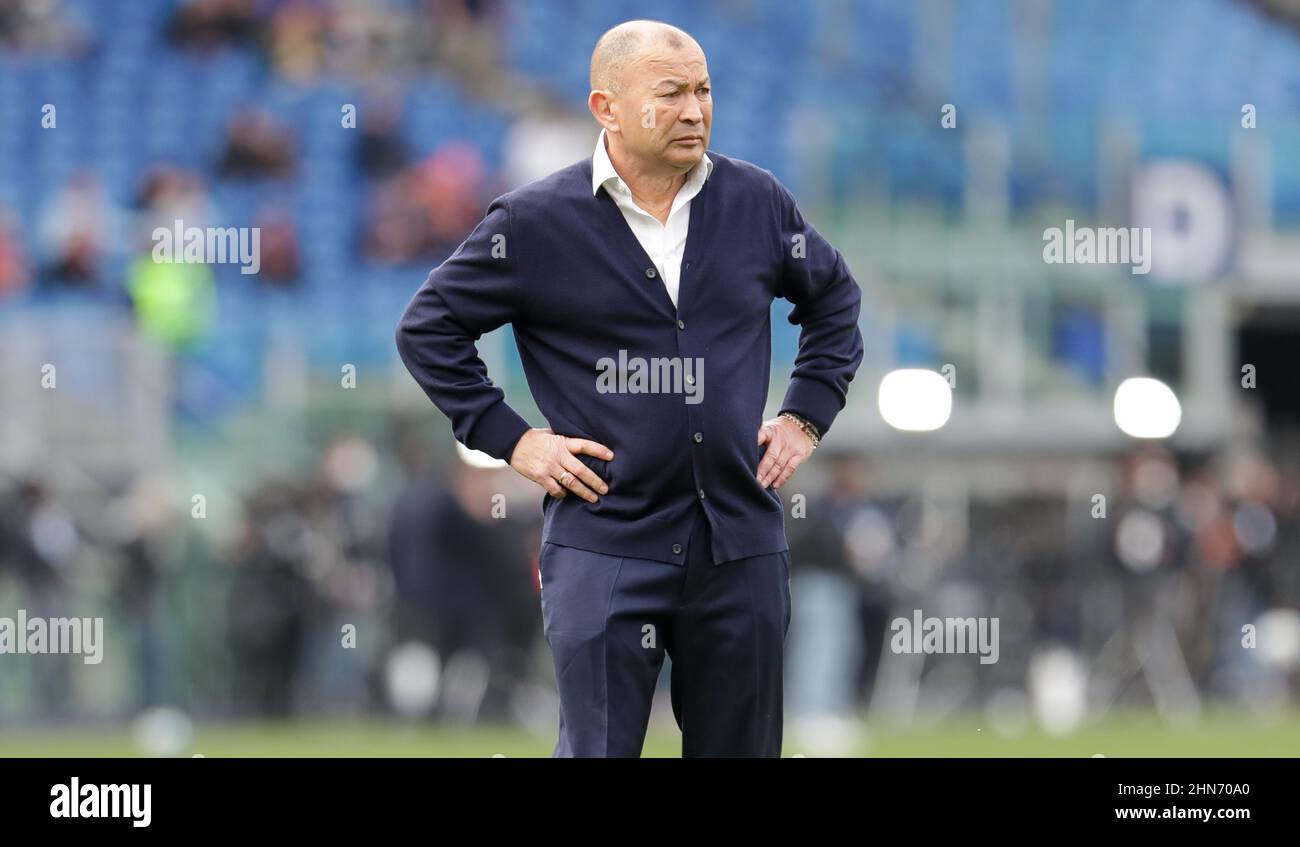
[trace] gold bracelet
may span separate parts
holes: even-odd
[[[795,423],[812,441],[813,449],[816,449],[820,441],[820,436],[815,426],[808,421],[790,412],[781,412],[778,417],[788,419]]]

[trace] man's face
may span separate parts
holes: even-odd
[[[618,96],[621,132],[625,149],[640,160],[661,165],[678,172],[687,172],[701,160],[708,146],[712,117],[712,100],[706,60],[702,52],[693,45],[675,49],[664,46],[648,52],[625,68],[622,91]]]

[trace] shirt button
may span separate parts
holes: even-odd
[[[701,443],[703,440],[703,436],[702,432],[695,432],[693,438],[696,443]]]
[[[672,549],[673,554],[677,555],[681,554],[683,549],[681,544],[673,544]]]
[[[657,274],[656,269],[652,267],[645,269],[645,274],[647,278],[655,278]]]
[[[685,326],[684,321],[683,321],[679,319],[677,322],[677,326],[679,330],[684,330]]]

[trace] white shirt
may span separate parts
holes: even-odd
[[[606,131],[602,128],[593,157],[593,196],[603,185],[614,200],[637,239],[656,267],[674,305],[677,305],[681,263],[686,243],[689,226],[690,202],[699,192],[713,170],[713,164],[706,154],[687,175],[684,183],[675,197],[665,224],[638,206],[633,199],[629,188],[614,168],[605,146]]]

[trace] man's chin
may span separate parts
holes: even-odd
[[[705,153],[705,146],[701,143],[690,145],[674,143],[668,153],[668,159],[674,166],[683,170],[689,170],[698,164],[702,160]]]

